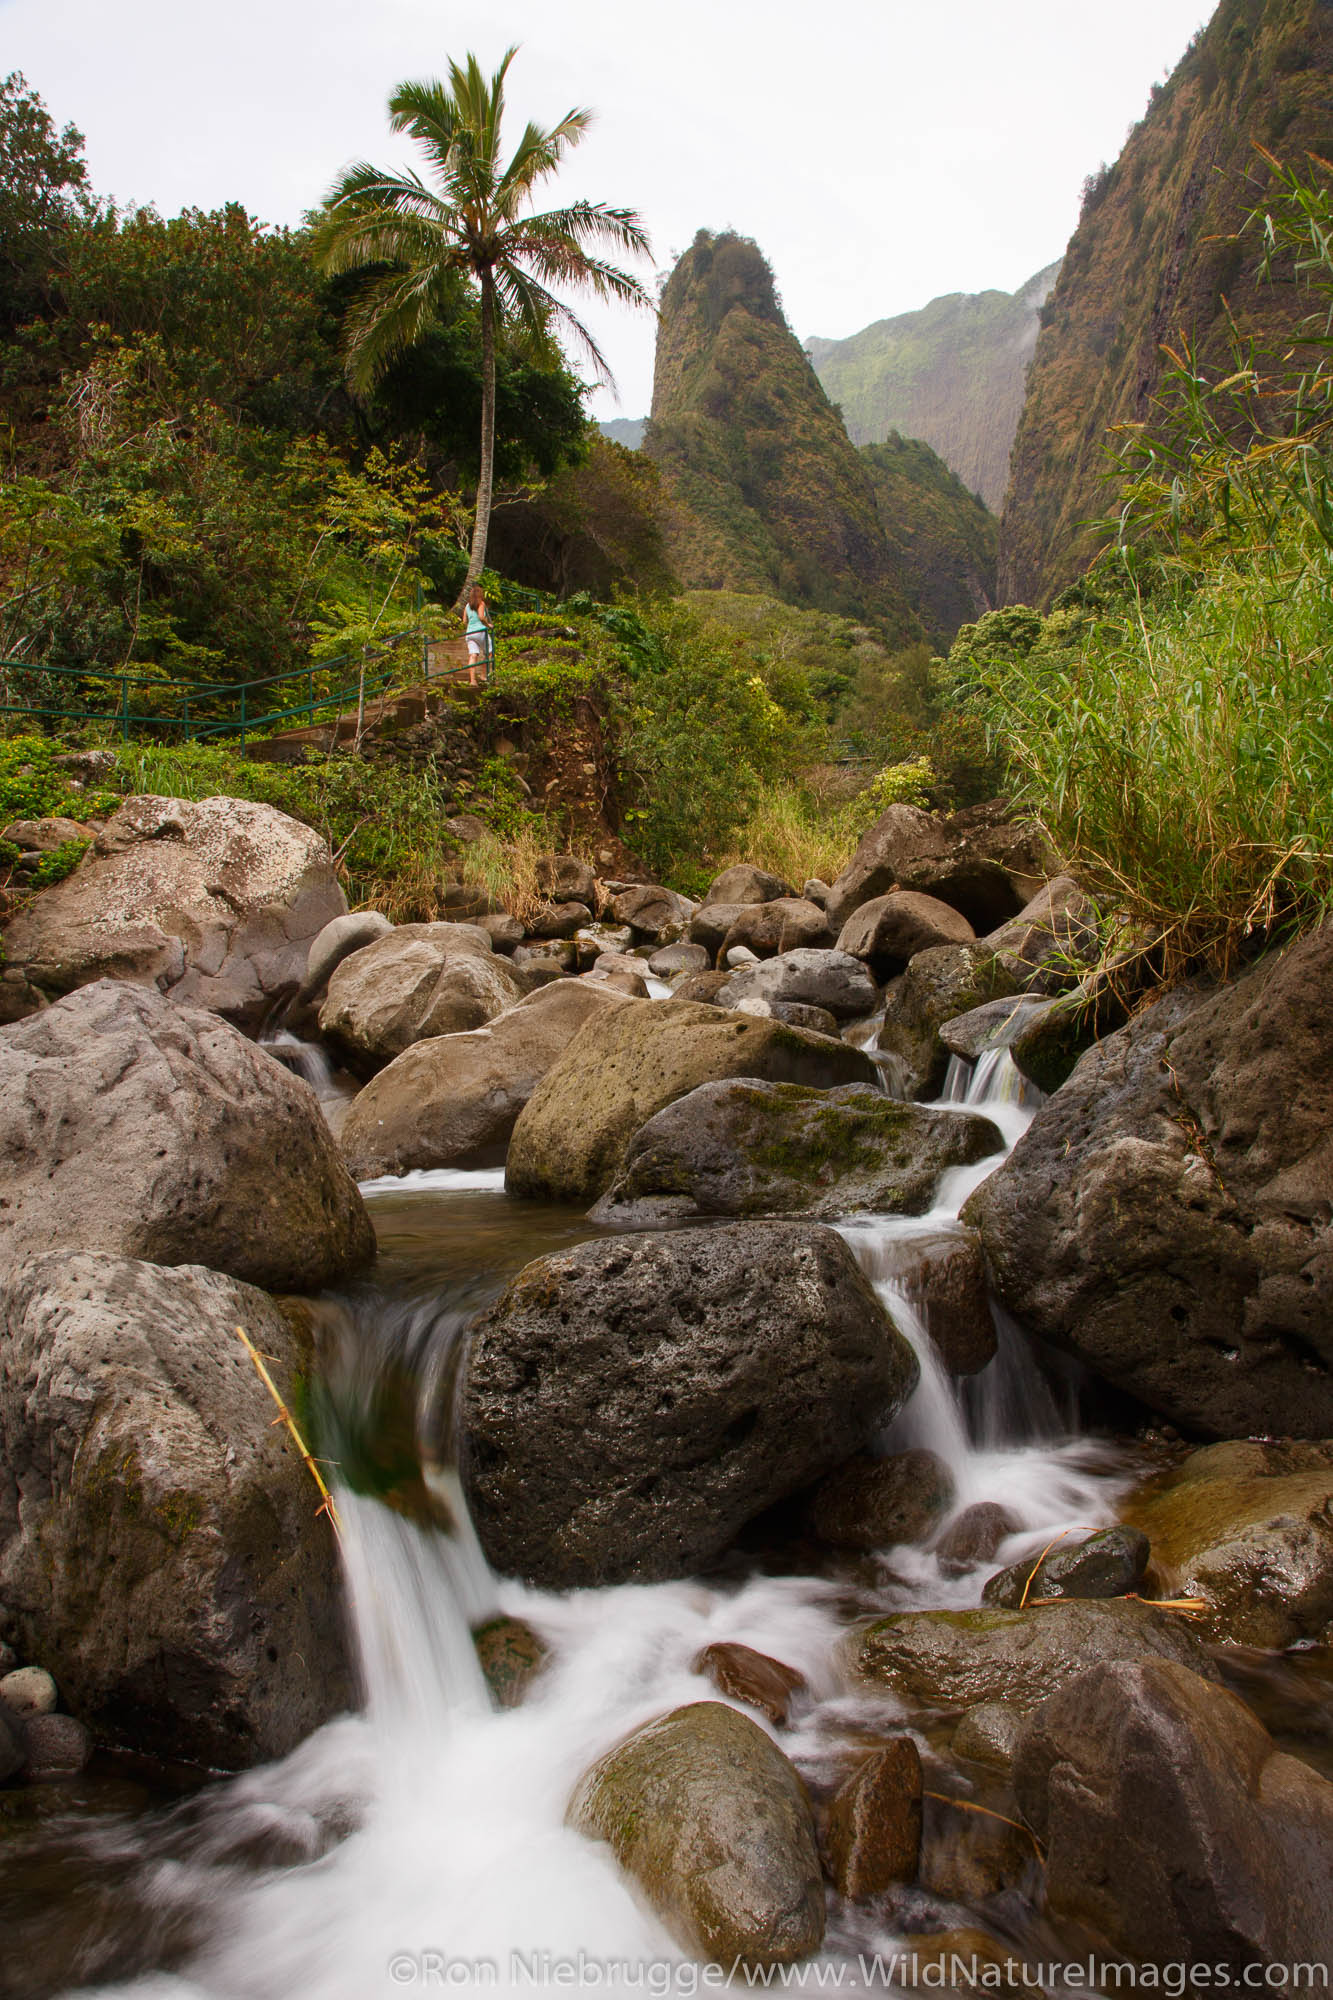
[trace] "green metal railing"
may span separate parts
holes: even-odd
[[[178,732],[181,741],[204,741],[239,735],[242,748],[249,738],[315,721],[331,710],[337,720],[397,688],[402,691],[423,681],[453,680],[469,671],[466,665],[431,675],[429,658],[430,636],[425,631],[411,630],[392,635],[383,649],[363,664],[351,653],[268,676],[235,683],[200,683],[129,671],[105,673],[14,658],[0,659],[0,714],[48,722],[109,723],[126,742],[136,731]],[[510,585],[505,590],[506,609],[543,610],[542,594]],[[57,683],[40,691],[44,698],[15,699],[14,676]],[[421,644],[420,673],[404,667],[398,651],[408,641]],[[352,677],[319,694],[315,682],[339,668],[347,669]],[[98,692],[86,693],[73,706],[53,698],[67,692],[106,690],[105,705],[97,706]],[[306,699],[285,701],[272,691],[305,685]],[[496,671],[495,633],[487,672]],[[137,689],[149,690],[140,707]]]

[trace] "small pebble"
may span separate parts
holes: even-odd
[[[57,1706],[58,1693],[55,1681],[49,1673],[36,1665],[12,1670],[0,1677],[0,1698],[11,1712],[23,1719],[51,1714]]]

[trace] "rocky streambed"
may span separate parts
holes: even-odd
[[[0,1357],[0,1601],[20,1705],[0,1707],[0,1991],[351,1997],[434,1984],[694,1991],[706,1960],[740,1983],[787,1965],[856,1989],[958,1982],[1062,1991],[1058,1963],[1218,1964],[1239,1975],[1331,1956],[1333,1550],[1324,1153],[1332,1127],[1320,933],[1215,992],[1175,993],[1114,1026],[1095,981],[1071,985],[1087,932],[1078,894],[994,815],[965,826],[894,808],[827,888],[732,870],[697,908],[650,884],[602,891],[571,857],[552,857],[549,938],[511,920],[400,927],[336,911],[297,841],[287,891],[273,887],[284,829],[244,827],[220,861],[211,813],[207,925],[168,863],[193,833],[163,802],[137,802],[106,861],[153,840],[137,917],[153,948],[120,966],[85,879],[63,958],[58,903],[29,920],[43,951],[9,981],[18,1023],[0,1032],[5,1332]],[[259,1347],[285,1407],[336,1469],[338,1535],[242,1342]],[[246,975],[246,840],[255,845],[262,966],[284,971]],[[88,1732],[80,1756],[43,1767],[41,1718]]]

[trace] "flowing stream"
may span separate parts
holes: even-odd
[[[991,1565],[959,1577],[943,1573],[930,1548],[897,1548],[835,1566],[783,1573],[771,1550],[735,1557],[708,1579],[547,1595],[491,1576],[471,1532],[443,1437],[423,1430],[420,1412],[440,1408],[466,1323],[524,1261],[595,1233],[581,1216],[508,1201],[500,1172],[425,1172],[366,1186],[382,1247],[374,1275],[326,1304],[328,1418],[355,1453],[392,1458],[383,1440],[398,1437],[424,1463],[427,1504],[408,1513],[351,1490],[340,1496],[349,1602],[367,1695],[365,1712],[330,1723],[285,1760],[146,1811],[109,1809],[53,1825],[39,1886],[52,1894],[53,1924],[87,1926],[81,1992],[129,1991],[151,2000],[371,2000],[381,1994],[474,1983],[507,1992],[569,1982],[600,1993],[694,1991],[699,1975],[621,1876],[608,1851],[564,1827],[567,1797],[586,1764],[638,1724],[677,1704],[716,1696],[690,1663],[710,1641],[740,1641],[800,1669],[813,1696],[778,1740],[816,1787],[851,1739],[920,1725],[883,1693],[852,1691],[838,1655],[850,1624],[878,1610],[974,1604],[989,1568],[1038,1549],[1063,1530],[1108,1522],[1129,1470],[1126,1455],[1077,1434],[1066,1388],[1042,1372],[1017,1329],[1001,1324],[997,1358],[962,1385],[941,1368],[912,1293],[910,1240],[958,1230],[957,1208],[999,1157],[946,1176],[928,1216],[847,1220],[841,1231],[921,1360],[920,1386],[881,1441],[888,1450],[925,1445],[946,1461],[957,1485],[951,1517],[978,1500],[999,1500],[1020,1524]],[[497,1611],[525,1618],[552,1650],[550,1663],[517,1710],[491,1708],[469,1627]],[[1035,1109],[1007,1053],[954,1066],[942,1103],[986,1111],[1012,1145]],[[849,1968],[860,1951],[893,1949],[893,1937],[872,1914],[832,1908],[824,1962]]]

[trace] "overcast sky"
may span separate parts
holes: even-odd
[[[1128,128],[1212,8],[1194,0],[950,0],[844,0],[835,8],[791,0],[683,0],[650,9],[612,0],[239,0],[199,7],[186,0],[0,0],[0,72],[20,68],[59,121],[80,126],[97,192],[171,212],[238,199],[266,223],[295,223],[351,158],[395,162],[408,150],[387,134],[384,104],[398,80],[442,73],[447,60],[474,50],[489,69],[511,40],[523,46],[509,78],[515,140],[526,116],[549,125],[573,105],[592,106],[598,122],[560,176],[560,192],[637,207],[651,233],[657,267],[668,267],[701,226],[753,235],[769,259],[796,333],[841,337],[949,291],[1012,290],[1061,253],[1076,220],[1083,178],[1118,153]],[[596,413],[641,415],[651,400],[652,318],[598,309],[586,315],[614,367],[621,398],[598,393]]]

